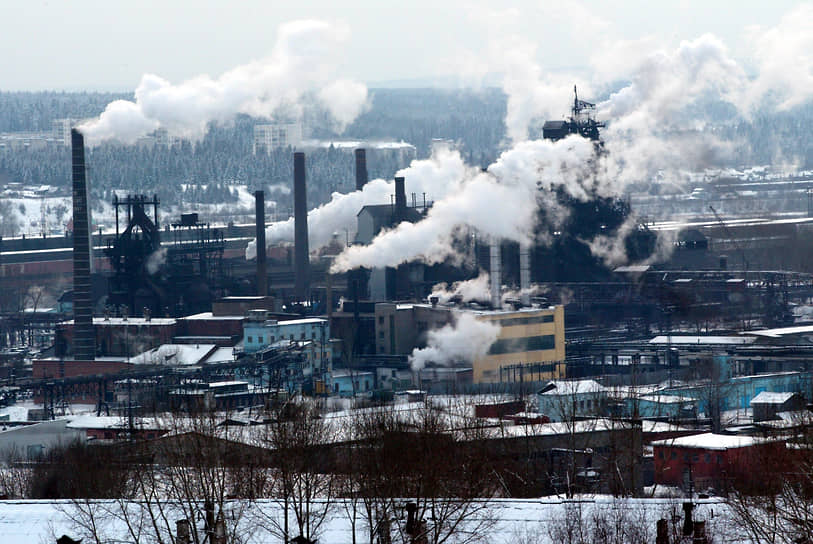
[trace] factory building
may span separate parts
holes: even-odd
[[[320,344],[327,344],[330,338],[330,325],[326,319],[316,318],[311,318],[282,321],[267,318],[267,312],[260,310],[251,310],[244,324],[244,349],[246,353],[252,353],[281,341],[296,342],[310,341]]]
[[[494,383],[538,381],[565,377],[565,353],[564,312],[563,305],[545,308],[525,308],[518,310],[474,311],[477,319],[499,324],[501,328],[498,338],[491,346],[486,355],[473,362],[473,383]]]
[[[426,339],[426,333],[430,330],[441,328],[452,321],[452,313],[448,307],[440,307],[427,304],[412,304],[378,303],[375,307],[375,321],[376,355],[408,355],[417,347],[425,347]]]

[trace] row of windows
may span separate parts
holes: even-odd
[[[257,336],[257,344],[264,344],[264,336]],[[276,341],[276,337],[272,335],[269,338],[269,343],[272,344]],[[317,340],[317,333],[314,331],[311,336],[311,340]],[[253,336],[249,335],[247,338],[247,343],[253,343]],[[306,333],[302,332],[300,336],[300,340],[306,340]],[[289,340],[292,341],[294,340],[294,334],[289,334]],[[279,340],[283,340],[286,338],[282,335]]]
[[[526,325],[544,323],[550,323],[554,322],[554,314],[545,314],[547,315],[529,317],[513,318],[508,318],[497,320],[501,327],[506,327],[520,325]]]
[[[541,336],[500,339],[495,341],[488,350],[488,355],[496,355],[510,353],[517,353],[531,351],[550,350],[555,348],[555,335],[543,335]]]

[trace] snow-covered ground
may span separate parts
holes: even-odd
[[[682,516],[681,499],[615,499],[608,497],[590,497],[567,501],[557,498],[491,501],[481,515],[488,518],[484,528],[479,526],[478,541],[500,544],[531,542],[538,544],[560,544],[560,533],[568,522],[580,522],[587,531],[597,520],[634,530],[648,542],[654,542],[656,522],[661,518],[672,520],[679,531]],[[69,501],[0,501],[0,533],[4,544],[36,544],[52,542],[65,533],[75,539],[83,537],[86,542],[93,542],[92,538],[70,521],[69,517],[75,506]],[[721,499],[699,500],[694,519],[706,520],[707,532],[715,542],[746,542],[741,538],[734,537],[736,530],[728,516],[728,509]],[[247,544],[279,540],[252,522],[261,508],[266,516],[279,517],[280,505],[270,501],[258,501],[250,506],[239,521],[238,532]],[[113,501],[91,502],[98,511],[100,532],[104,542],[133,542],[119,519],[112,515],[101,513],[105,508],[115,513],[117,506]],[[353,542],[350,522],[345,508],[335,505],[333,518],[326,522],[318,538],[319,542],[338,544]],[[362,542],[366,541],[366,532],[363,519],[357,519],[356,540]],[[460,535],[469,539],[473,536],[465,531],[474,524],[468,523],[461,526]],[[142,542],[151,541],[146,534],[141,537]],[[460,540],[452,538],[446,542],[453,543]],[[178,514],[170,520],[181,518]]]

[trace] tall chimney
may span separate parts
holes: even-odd
[[[405,178],[399,176],[395,178],[395,219],[398,224],[406,218],[406,209],[407,205],[405,187]]]
[[[75,360],[90,361],[95,360],[95,335],[92,319],[91,280],[90,271],[90,235],[87,197],[88,193],[85,172],[84,137],[75,129],[71,129],[72,155],[73,233],[73,305],[74,319],[73,342],[73,355]]]
[[[255,193],[256,236],[256,250],[257,296],[267,296],[267,266],[266,251],[265,228],[265,219],[264,192],[258,189]]]
[[[294,152],[294,205],[295,227],[295,261],[294,265],[295,277],[295,295],[299,301],[309,298],[310,281],[308,234],[306,184],[305,161],[305,154],[301,152]]]
[[[521,242],[519,248],[520,272],[520,298],[523,306],[530,306],[530,253],[529,246]]]
[[[356,190],[361,191],[368,181],[368,175],[366,159],[366,150],[363,148],[359,148],[355,150],[355,163],[356,185]]]
[[[495,310],[501,308],[501,295],[500,291],[501,283],[501,249],[499,241],[492,241],[490,247],[490,272],[491,298],[492,306]]]

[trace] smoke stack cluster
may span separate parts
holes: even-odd
[[[84,138],[76,129],[71,129],[72,155],[73,233],[73,305],[74,319],[73,342],[73,355],[76,360],[91,361],[95,359],[95,334],[92,320],[90,236],[85,169]]]
[[[256,251],[257,296],[267,296],[267,263],[266,252],[265,229],[265,219],[264,192],[260,190],[255,192],[256,234],[256,240],[257,244]]]
[[[301,152],[294,152],[294,192],[295,268],[295,295],[299,301],[307,299],[310,287],[310,277],[309,260],[307,206],[305,160],[305,154]]]
[[[368,175],[366,157],[366,151],[363,147],[355,150],[355,164],[356,186],[356,191],[361,191],[368,182]]]

